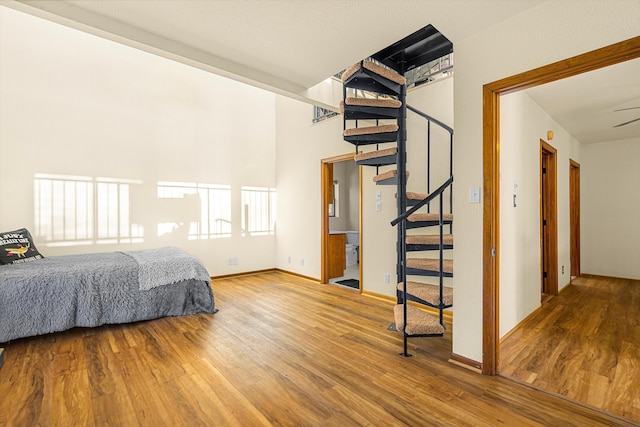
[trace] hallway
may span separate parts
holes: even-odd
[[[576,279],[557,296],[547,299],[541,308],[527,319],[501,342],[500,374],[543,390],[554,393],[636,422],[640,422],[640,387],[637,379],[640,378],[640,321],[638,314],[640,306],[640,281],[586,275]]]

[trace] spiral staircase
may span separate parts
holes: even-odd
[[[406,72],[452,52],[452,43],[430,25],[352,66],[342,74],[343,96],[341,107],[344,123],[343,139],[355,146],[355,160],[358,165],[377,168],[374,182],[378,185],[396,185],[397,215],[390,225],[397,227],[396,261],[397,287],[397,303],[394,309],[395,329],[403,335],[403,356],[411,356],[407,350],[407,339],[413,337],[441,337],[446,328],[443,316],[444,310],[453,307],[453,291],[449,283],[453,275],[453,261],[445,257],[445,252],[453,248],[452,173],[453,128],[406,104],[407,92]],[[407,112],[415,113],[427,121],[427,144],[431,147],[431,125],[445,129],[449,134],[449,159],[438,159],[433,161],[449,161],[449,176],[435,191],[428,188],[423,193],[406,190],[410,174],[407,168]],[[431,155],[426,165],[428,178],[430,175]],[[435,280],[425,280],[429,276]]]

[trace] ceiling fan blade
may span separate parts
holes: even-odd
[[[625,111],[627,110],[638,109],[640,108],[640,106],[636,107],[623,108],[614,110],[614,112]]]
[[[623,123],[621,123],[612,127],[616,128],[614,127],[619,127],[638,121],[640,121],[640,117],[637,118]]]

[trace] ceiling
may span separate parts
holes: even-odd
[[[485,0],[481,1],[419,0],[132,0],[111,1],[79,0],[56,1],[40,0],[3,0],[3,4],[71,26],[185,62],[193,61],[208,65],[222,74],[237,76],[272,89],[300,93],[355,63],[431,23],[453,43],[546,1],[542,0]]]
[[[620,140],[640,137],[640,120],[620,127],[614,126],[640,117],[640,59],[636,59],[529,89],[525,91],[535,102],[581,143],[586,144]],[[627,108],[638,107],[636,110]]]
[[[113,40],[275,92],[302,99],[309,95],[308,89],[355,62],[384,48],[430,23],[454,43],[472,35],[526,10],[542,4],[546,0],[485,0],[481,1],[417,0],[168,0],[159,1],[139,0],[106,1],[84,0],[50,1],[44,0],[2,0],[2,4]],[[588,143],[640,136],[640,121],[614,130],[613,125],[640,116],[640,110],[630,110],[613,113],[614,109],[640,105],[640,59],[632,62],[619,65],[528,90],[529,95],[557,121],[581,142]]]

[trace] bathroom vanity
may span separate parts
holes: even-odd
[[[330,230],[328,237],[328,251],[329,279],[343,276],[346,268],[358,263],[359,231],[344,231]]]
[[[346,265],[346,233],[336,232],[331,232],[328,236],[328,279],[343,276]]]

